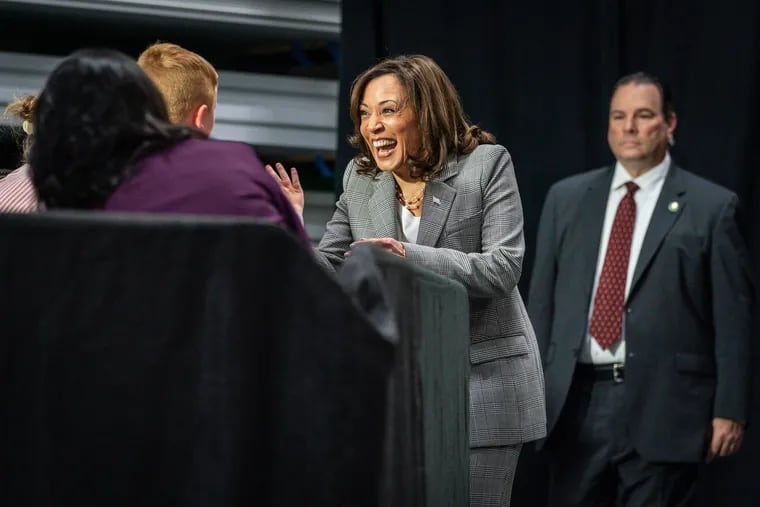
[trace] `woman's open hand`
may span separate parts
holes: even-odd
[[[270,164],[265,165],[266,170],[278,184],[283,193],[298,213],[303,216],[304,203],[305,201],[304,193],[300,183],[298,173],[295,167],[291,167],[289,176],[285,168],[281,163],[277,162],[274,169]]]

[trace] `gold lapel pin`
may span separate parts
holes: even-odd
[[[674,213],[678,211],[680,206],[679,202],[677,201],[673,201],[669,203],[668,208],[669,211]]]

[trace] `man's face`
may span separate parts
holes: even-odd
[[[676,126],[675,113],[665,119],[662,110],[662,98],[657,87],[652,84],[642,84],[630,83],[619,87],[613,95],[610,106],[608,133],[609,146],[618,161],[629,171],[645,171],[657,165],[664,159],[667,149],[669,137],[673,134]]]

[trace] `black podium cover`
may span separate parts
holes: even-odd
[[[268,505],[352,506],[376,505],[381,487],[387,375],[393,358],[393,344],[378,334],[347,296],[288,234],[278,228],[236,219],[49,213],[36,216],[0,215],[0,504],[11,506],[116,506],[120,505],[205,506]]]
[[[399,335],[389,389],[385,450],[380,505],[384,507],[461,507],[469,504],[468,381],[470,369],[469,350],[469,305],[465,288],[458,283],[416,266],[374,247],[353,248],[351,255],[338,275],[338,280],[353,294],[364,295],[361,305],[380,329],[385,308],[378,300],[387,301],[393,316],[395,330],[386,330],[391,334],[396,331]],[[382,280],[383,298],[378,297],[376,288],[368,284],[377,279]]]

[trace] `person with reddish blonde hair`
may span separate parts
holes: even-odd
[[[187,125],[198,129],[209,135],[214,125],[214,114],[217,102],[219,76],[214,67],[204,58],[198,54],[173,43],[157,42],[145,49],[138,58],[137,63],[156,85],[163,96],[167,106],[170,121],[175,124]]]

